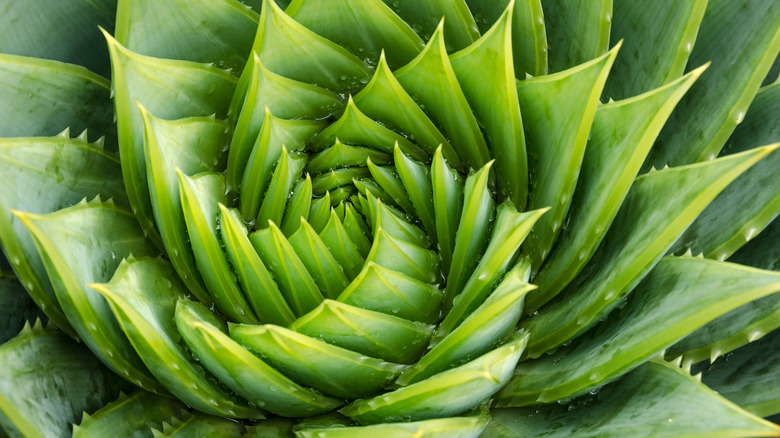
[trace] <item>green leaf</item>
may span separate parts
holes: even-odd
[[[76,342],[53,327],[44,329],[38,322],[34,327],[27,326],[14,338],[0,346],[0,425],[10,436],[49,437],[71,437],[70,424],[76,422],[84,411],[93,412],[118,395],[119,391],[127,386],[113,373],[101,365],[84,345]]]
[[[354,54],[372,64],[379,58],[382,50],[387,51],[389,64],[393,68],[397,68],[411,60],[423,47],[424,43],[411,27],[407,24],[387,6],[379,0],[342,0],[326,2],[314,2],[302,0],[293,0],[284,12],[310,30],[349,50]]]
[[[325,192],[324,196],[311,200],[311,207],[308,216],[308,221],[317,232],[322,231],[326,224],[329,218],[329,213],[332,208],[332,204],[330,196],[330,192]],[[300,218],[296,221],[300,224]]]
[[[393,131],[371,119],[357,107],[352,97],[350,96],[343,113],[338,119],[323,130],[312,140],[309,149],[318,152],[330,147],[338,140],[345,143],[361,145],[387,153],[393,153],[393,144],[398,143],[404,152],[420,160],[425,160],[426,156],[425,152],[402,135]]]
[[[295,315],[299,317],[315,308],[324,298],[311,276],[291,245],[279,229],[274,223],[269,222],[269,227],[254,233],[250,235],[250,242],[274,277],[281,292],[290,306]]]
[[[279,75],[299,81],[317,85],[338,93],[349,93],[361,88],[367,82],[370,75],[370,68],[368,64],[331,41],[318,35],[291,18],[272,0],[264,0],[255,39],[252,47],[265,67]],[[247,72],[251,69],[245,69],[239,85],[239,95],[244,96],[248,83]]]
[[[398,317],[356,307],[336,301],[326,299],[314,310],[291,324],[289,328],[299,333],[322,340],[328,343],[372,357],[380,358],[390,362],[406,364],[415,362],[422,354],[427,345],[434,327],[423,323],[408,321]]]
[[[496,162],[494,169],[499,193],[503,197],[511,199],[520,210],[525,208],[528,191],[528,165],[514,69],[511,52],[511,19],[514,2],[510,1],[509,5],[499,20],[475,43],[451,56],[452,67],[469,103],[487,138],[491,156]],[[492,95],[495,99],[484,99]]]
[[[370,252],[366,258],[366,262],[372,262],[387,269],[394,270],[421,281],[428,283],[434,283],[438,281],[438,258],[435,252],[414,244],[394,237],[379,227],[375,232],[373,245]]]
[[[142,117],[138,107],[139,103],[158,118],[172,120],[193,116],[211,116],[224,117],[237,80],[225,71],[212,66],[185,61],[171,60],[143,56],[129,50],[104,31],[112,61],[112,88],[114,95],[123,177],[133,211],[144,230],[155,243],[162,247],[159,236],[155,228],[147,178]]]
[[[3,250],[20,281],[35,302],[58,327],[74,338],[76,334],[65,316],[55,294],[33,239],[20,221],[11,213],[11,209],[39,214],[49,213],[77,203],[86,197],[91,198],[99,194],[112,199],[119,205],[128,205],[122,182],[119,162],[114,156],[104,151],[99,144],[88,144],[83,137],[70,139],[66,133],[62,136],[46,138],[17,138],[0,140],[0,178],[4,183],[5,190],[0,191],[0,238]]]
[[[403,386],[420,381],[437,373],[473,359],[485,353],[514,333],[522,312],[524,296],[536,287],[526,283],[524,264],[519,264],[510,271],[486,300],[476,309],[455,329],[438,342],[415,364],[398,378],[396,383]]]
[[[630,295],[624,308],[612,315],[590,335],[582,336],[574,343],[540,359],[519,363],[512,380],[496,395],[499,406],[520,406],[550,402],[581,394],[590,389],[615,379],[642,363],[694,330],[732,309],[780,290],[780,273],[758,270],[728,263],[696,258],[680,258],[668,257],[661,260]]]
[[[389,392],[370,399],[359,399],[338,411],[362,424],[432,419],[458,415],[478,405],[497,391],[508,381],[528,339],[527,335],[515,339],[500,347],[472,361],[453,369],[445,371],[418,383]]]
[[[0,106],[0,117],[4,121],[0,128],[0,137],[14,137],[53,136],[67,129],[80,133],[89,128],[89,137],[93,140],[105,135],[109,136],[109,144],[115,146],[115,133],[112,127],[112,104],[109,97],[110,81],[80,66],[54,61],[4,54],[0,53],[0,93],[4,97]],[[14,12],[7,9],[16,5],[9,5],[3,12],[2,20]],[[0,46],[11,38],[0,37]],[[0,26],[0,36],[5,31],[6,27]]]
[[[262,199],[262,203],[257,214],[257,223],[262,224],[269,222],[277,224],[281,224],[286,204],[295,183],[301,176],[304,168],[308,160],[308,155],[304,153],[294,152],[288,153],[286,148],[282,146],[281,154],[269,184],[268,189]]]
[[[369,203],[370,217],[375,236],[379,227],[390,236],[413,244],[421,248],[429,248],[431,244],[425,232],[418,227],[410,223],[402,213],[384,204],[369,194]]]
[[[395,148],[394,152],[395,164],[396,169],[410,200],[414,207],[413,209],[426,231],[428,236],[433,244],[436,245],[436,230],[431,177],[429,168],[410,159],[403,154],[399,148]],[[441,149],[437,148],[434,155],[443,156]],[[412,213],[408,209],[406,213]]]
[[[192,177],[185,175],[181,170],[177,169],[179,184],[181,203],[197,266],[202,275],[205,284],[218,310],[233,321],[249,322],[254,323],[259,321],[247,302],[237,282],[221,244],[217,230],[217,221],[219,214],[219,204],[226,204],[224,177],[216,173],[201,173]]]
[[[0,18],[0,52],[10,54],[41,58],[81,65],[98,74],[107,77],[110,73],[108,54],[97,27],[113,30],[116,13],[116,0],[98,0],[94,1],[72,0],[60,1],[53,3],[47,0],[30,0],[25,2],[5,4]],[[30,133],[25,135],[54,135],[41,133]]]
[[[546,75],[548,71],[548,61],[547,57],[548,45],[541,0],[519,0],[514,3],[512,18],[512,48],[515,73],[520,79],[524,79],[526,74],[537,76]],[[469,7],[473,14],[481,32],[487,32],[492,24],[496,22],[509,4],[509,0],[467,0]]]
[[[312,204],[312,182],[308,172],[304,178],[299,180],[296,184],[292,194],[287,204],[286,212],[283,217],[282,223],[280,227],[284,235],[288,237],[294,233],[298,228],[300,224],[300,218],[308,218]]]
[[[533,267],[536,271],[549,253],[567,214],[579,175],[588,138],[605,81],[620,47],[620,43],[606,54],[594,60],[561,72],[523,81],[518,84],[517,93],[526,124],[526,145],[530,162],[529,171],[535,176],[530,188],[528,209],[551,207],[551,212],[542,218],[524,247],[524,252],[531,255]]]
[[[411,26],[413,30],[425,40],[431,40],[443,17],[447,17],[443,28],[447,35],[447,45],[448,51],[459,50],[469,45],[479,38],[479,31],[467,4],[464,0],[434,0],[423,2],[415,0],[382,0],[389,6],[407,23]],[[426,45],[430,45],[430,41]]]
[[[239,113],[230,146],[227,176],[228,185],[232,191],[238,190],[243,177],[245,164],[251,154],[252,148],[259,134],[263,132],[262,128],[270,114],[279,119],[301,119],[312,120],[325,118],[343,106],[343,100],[339,95],[319,87],[287,78],[271,72],[260,62],[260,58],[254,53],[251,74],[245,97],[236,92],[234,100],[241,97],[240,107],[233,110]],[[314,133],[309,133],[306,138],[302,137],[295,143],[302,142]],[[275,122],[284,124],[281,120],[271,119]],[[294,149],[292,144],[285,144],[290,149]]]
[[[606,83],[604,96],[615,99],[626,99],[662,86],[679,78],[683,74],[708,2],[707,0],[664,0],[647,3],[641,3],[630,0],[613,0],[613,14],[611,34],[611,45],[615,45],[619,41],[623,40],[623,46],[615,61],[614,68]]]
[[[14,276],[12,272],[4,271],[0,271],[0,343],[4,343],[17,335],[26,323],[33,323],[40,318],[45,318],[45,316],[35,304],[18,279]]]
[[[232,267],[236,271],[240,284],[245,292],[248,301],[260,322],[287,325],[294,321],[295,317],[276,284],[249,240],[246,229],[237,211],[233,209],[228,209],[220,203],[220,237],[224,245]]]
[[[182,342],[174,317],[178,301],[186,296],[187,290],[177,277],[169,264],[159,259],[141,258],[123,261],[109,283],[91,285],[107,299],[124,332],[157,379],[177,398],[200,411],[235,418],[263,418],[261,413],[226,391],[194,360]]]
[[[704,163],[652,172],[636,178],[604,241],[586,266],[584,273],[556,299],[541,309],[536,316],[521,321],[520,326],[534,334],[528,346],[529,357],[536,357],[582,332],[608,313],[647,273],[680,234],[720,191],[744,171],[773,149],[765,147]]]
[[[204,172],[220,170],[222,148],[226,141],[226,123],[210,118],[190,118],[173,121],[165,121],[157,118],[147,112],[144,107],[139,107],[144,122],[144,151],[147,175],[154,218],[168,256],[177,272],[192,293],[199,301],[210,304],[212,300],[205,288],[200,272],[197,267],[186,225],[180,194],[179,181],[175,169],[179,168],[186,176]]]
[[[332,208],[330,218],[324,228],[320,231],[319,235],[321,239],[343,270],[349,281],[352,281],[360,272],[364,263],[364,259],[358,247],[351,239],[342,222],[336,213]]]
[[[521,244],[542,215],[546,213],[547,209],[536,210],[524,213],[517,212],[512,204],[504,203],[498,207],[496,219],[488,245],[461,292],[454,297],[453,305],[437,331],[436,338],[439,339],[452,331],[478,307],[482,304],[510,266]],[[528,259],[518,262],[519,268],[527,271],[529,267]]]
[[[780,194],[772,190],[762,190],[763,187],[780,187],[780,176],[776,171],[780,163],[780,154],[776,150],[749,169],[725,189],[701,214],[697,219],[675,243],[670,252],[679,253],[689,249],[696,253],[704,253],[706,257],[722,260],[726,259],[759,232],[780,213]],[[730,154],[741,152],[759,146],[780,141],[780,122],[775,115],[780,111],[780,83],[763,88],[756,96],[747,113],[745,122],[736,129],[727,147],[723,152]]]
[[[323,396],[295,383],[248,351],[231,338],[219,327],[210,322],[213,317],[209,310],[199,303],[179,301],[176,308],[176,321],[179,332],[189,347],[205,366],[225,385],[254,404],[277,415],[297,417],[314,415],[330,411],[342,405],[342,401]]]
[[[233,172],[238,172],[234,177],[241,175],[242,181],[240,186],[227,188],[232,191],[240,189],[240,204],[242,213],[247,221],[254,220],[258,215],[267,190],[273,177],[273,172],[281,158],[283,149],[292,152],[302,150],[310,138],[322,128],[324,122],[304,120],[287,120],[274,117],[267,108],[262,125],[251,150],[243,152],[230,150],[228,160],[228,169],[233,168]],[[240,170],[242,166],[246,167]]]
[[[339,168],[320,175],[313,178],[312,183],[313,194],[316,196],[323,196],[327,192],[351,183],[356,179],[368,177],[371,171],[364,167],[350,167],[348,168]]]
[[[137,53],[162,58],[214,63],[223,68],[229,68],[240,72],[246,63],[248,54],[251,49],[258,19],[258,15],[236,0],[218,0],[182,1],[158,2],[150,0],[119,0],[117,6],[115,38],[124,46]]]
[[[288,240],[290,244],[325,297],[330,298],[336,298],[345,288],[350,283],[341,267],[328,248],[315,231],[304,218],[301,218],[301,225],[298,229]]]
[[[488,164],[475,173],[469,175],[465,182],[462,213],[458,224],[444,298],[444,307],[447,312],[452,306],[454,297],[461,293],[471,273],[479,262],[479,258],[488,244],[488,237],[494,213],[494,201],[488,186],[488,179],[493,161]]]
[[[681,102],[661,133],[645,164],[649,168],[652,164],[657,168],[667,165],[676,165],[712,159],[717,155],[737,125],[741,123],[749,106],[780,49],[780,12],[773,1],[729,0],[709,0],[688,65],[697,66],[712,61],[711,65]],[[713,94],[712,90],[724,90]]]
[[[387,153],[368,148],[346,145],[337,140],[334,145],[326,149],[312,157],[307,165],[306,170],[315,174],[328,171],[337,168],[353,166],[367,166],[367,159],[379,165],[387,165],[392,163],[392,156]]]
[[[383,51],[373,76],[366,86],[358,93],[354,97],[355,104],[365,115],[391,129],[405,134],[430,156],[440,145],[446,158],[454,163],[453,166],[461,168],[460,160],[453,148],[445,137],[401,85],[391,71],[384,55]]]
[[[157,430],[153,430],[153,438],[237,438],[241,437],[243,428],[240,423],[223,418],[200,414],[194,413],[182,421],[174,420],[169,424],[165,422],[161,431]]]
[[[359,354],[295,332],[284,328],[272,325],[244,325],[238,324],[230,326],[230,336],[244,347],[257,354],[275,368],[298,383],[316,388],[326,394],[342,398],[352,398],[374,394],[389,384],[402,370],[403,366]]]
[[[139,390],[128,396],[121,394],[118,400],[112,402],[102,407],[92,415],[85,414],[80,424],[73,426],[73,438],[98,438],[108,436],[121,436],[131,438],[152,437],[151,427],[161,427],[163,422],[180,416],[187,406],[175,399],[160,396],[141,390]]]
[[[463,162],[472,168],[480,168],[490,160],[490,153],[477,121],[474,116],[448,56],[443,35],[444,23],[440,22],[429,42],[420,54],[411,62],[394,73],[398,81],[419,105],[435,125],[441,128],[442,133],[449,139],[456,154]],[[440,16],[435,19],[440,20]]]
[[[776,331],[757,341],[749,343],[727,355],[715,361],[710,366],[705,366],[701,376],[702,382],[724,397],[746,410],[760,417],[764,417],[780,413],[780,400],[777,383],[780,379],[776,365],[780,351],[780,332]]]
[[[397,174],[394,167],[381,167],[376,165],[369,159],[367,163],[371,175],[374,180],[387,195],[380,198],[385,198],[389,197],[392,204],[399,207],[408,214],[414,214],[414,207],[404,186],[402,181]]]
[[[559,72],[581,64],[598,57],[608,51],[612,18],[613,0],[541,0],[543,8],[548,45],[549,68],[551,72]]]
[[[462,194],[463,184],[461,175],[450,167],[443,158],[441,152],[437,150],[434,156],[431,168],[431,174],[435,223],[439,253],[441,260],[442,271],[443,275],[449,275],[456,239],[456,235],[459,225],[456,219],[461,217],[463,198]]]
[[[428,437],[467,438],[477,438],[490,421],[486,415],[481,417],[458,417],[411,422],[391,423],[357,427],[332,427],[325,429],[304,429],[297,431],[296,435],[302,438],[355,438],[369,436],[380,438],[405,438]]]
[[[129,255],[157,255],[157,251],[144,236],[135,219],[130,213],[117,207],[110,201],[104,203],[97,198],[89,203],[85,200],[74,206],[45,215],[16,212],[17,216],[27,228],[32,235],[52,284],[57,298],[68,320],[81,339],[97,357],[113,371],[135,384],[153,392],[165,393],[163,387],[154,379],[125,336],[105,299],[87,284],[108,281],[123,258]],[[119,235],[115,230],[124,230]]]
[[[372,310],[400,317],[405,319],[427,323],[435,323],[439,318],[439,312],[442,296],[438,288],[401,273],[380,266],[373,262],[369,261],[364,266],[363,270],[353,282],[338,296],[338,301],[368,310]]]
[[[371,241],[368,236],[370,236],[371,232],[360,213],[356,212],[354,208],[351,204],[347,204],[345,209],[344,226],[345,230],[363,257],[367,256],[371,248]]]
[[[573,435],[606,437],[647,436],[660,437],[694,437],[703,435],[725,437],[760,436],[776,436],[780,431],[780,427],[750,414],[729,402],[672,364],[652,361],[644,364],[617,382],[605,387],[595,396],[586,396],[567,405],[554,404],[512,409],[495,409],[491,412],[493,421],[485,431],[486,436],[499,438],[522,437],[569,437]],[[551,430],[551,424],[558,427]]]
[[[565,226],[557,238],[553,251],[532,280],[539,285],[539,290],[529,295],[524,312],[530,314],[554,297],[577,276],[595,251],[609,228],[652,144],[675,105],[703,70],[699,69],[667,85],[634,98],[599,106],[596,111],[588,143],[584,153],[582,168],[573,197]]]
[[[746,244],[731,257],[730,256],[729,261],[765,269],[780,270],[780,247],[776,244],[780,238],[780,218],[775,218],[758,236]]]

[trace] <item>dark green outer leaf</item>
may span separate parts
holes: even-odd
[[[85,197],[91,198],[99,194],[109,198],[113,197],[118,205],[128,205],[120,174],[120,167],[117,158],[106,152],[97,144],[89,144],[82,138],[71,139],[66,135],[48,138],[25,138],[0,140],[0,177],[5,183],[6,190],[0,191],[0,238],[3,250],[20,280],[36,303],[62,330],[75,338],[75,333],[68,322],[57,300],[33,240],[21,222],[11,214],[10,209],[34,213],[49,213],[77,203]]]
[[[44,314],[38,307],[12,272],[4,270],[0,272],[0,344],[4,343],[17,335],[26,323],[33,323],[39,318],[45,318]]]
[[[0,54],[0,93],[3,97],[0,107],[0,137],[28,137],[53,136],[69,128],[75,133],[80,133],[89,127],[89,137],[93,141],[104,135],[109,135],[109,145],[116,147],[112,116],[112,106],[109,96],[109,81],[83,67],[54,61],[10,55]],[[0,35],[0,47],[5,39]]]
[[[780,381],[780,371],[776,365],[780,357],[780,331],[776,330],[760,340],[745,345],[722,357],[715,361],[710,365],[703,363],[702,382],[724,397],[735,403],[750,412],[758,416],[764,417],[780,413],[780,393],[778,385]]]
[[[645,170],[652,166],[660,168],[666,165],[677,165],[712,159],[718,154],[732,132],[742,120],[762,81],[767,74],[780,49],[780,10],[774,0],[709,0],[697,39],[689,60],[689,66],[696,67],[712,60],[712,64],[681,102],[662,131],[657,142],[644,166]]]
[[[652,90],[679,78],[683,74],[708,2],[708,0],[659,0],[645,3],[632,0],[613,0],[613,15],[611,33],[611,45],[615,45],[619,41],[623,40],[623,46],[615,61],[615,66],[606,83],[604,96],[615,100],[628,98]]]
[[[73,438],[99,438],[110,436],[133,438],[152,438],[152,427],[160,427],[164,421],[181,416],[187,406],[175,399],[160,396],[141,390],[139,390],[128,396],[121,394],[118,400],[109,403],[91,415],[85,413],[80,425],[73,425]]]
[[[575,66],[595,58],[606,52],[609,46],[612,17],[612,6],[613,0],[541,0],[544,13],[544,18],[548,43],[549,72],[558,72]]]
[[[652,172],[636,179],[615,219],[613,226],[590,261],[576,283],[572,283],[557,299],[540,309],[538,315],[520,322],[520,326],[534,334],[528,348],[530,357],[536,357],[581,333],[616,306],[651,269],[677,237],[720,191],[746,169],[770,152],[773,148],[765,147],[704,163]]]
[[[84,66],[92,71],[105,77],[109,77],[110,73],[108,54],[99,32],[98,25],[112,32],[116,13],[116,0],[67,0],[52,2],[48,0],[28,0],[23,2],[14,2],[4,3],[0,12],[0,52],[4,53],[55,60]],[[30,133],[24,135],[51,135],[55,134]]]
[[[497,395],[498,406],[522,406],[540,403],[547,403],[577,395],[621,376],[689,333],[721,315],[748,302],[767,296],[780,290],[780,273],[758,270],[728,263],[696,258],[678,258],[668,257],[661,260],[629,296],[624,308],[615,312],[590,335],[584,335],[570,346],[561,348],[551,355],[519,364],[511,381]]]
[[[548,73],[548,45],[542,6],[542,2],[538,0],[517,0],[514,5],[512,20],[512,47],[515,73],[520,79],[524,79],[527,73],[537,77]],[[508,4],[510,0],[467,0],[470,9],[481,32],[486,32],[492,24],[497,21]]]
[[[83,344],[77,343],[53,327],[44,329],[38,324],[31,328],[26,326],[19,335],[0,346],[0,425],[12,436],[41,437],[71,437],[70,424],[77,422],[83,411],[93,412],[108,402],[116,398],[120,390],[127,387],[116,375],[102,365]]]
[[[750,414],[724,399],[674,365],[663,362],[650,361],[644,364],[620,380],[601,389],[596,396],[586,396],[567,405],[554,404],[524,408],[506,409],[494,409],[492,413],[493,421],[482,435],[486,438],[535,437],[553,437],[592,436],[615,438],[631,436],[646,436],[675,438],[708,436],[729,437],[760,436],[777,436],[780,432],[780,427]]]
[[[753,237],[780,213],[780,193],[765,188],[780,187],[780,154],[776,150],[747,171],[726,188],[702,213],[677,241],[670,251],[679,254],[689,249],[695,254],[704,253],[706,257],[722,260],[727,258]],[[780,82],[764,88],[757,94],[748,111],[744,122],[737,127],[724,150],[722,155],[736,153],[756,147],[780,141],[780,120],[777,116],[780,112]]]

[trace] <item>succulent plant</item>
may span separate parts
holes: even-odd
[[[780,116],[780,4],[773,0],[329,0],[95,0],[29,0],[0,6],[0,174],[6,185],[0,196],[1,265],[0,424],[9,436],[455,437],[572,436],[778,436],[780,427],[764,418],[780,413],[780,233]]]

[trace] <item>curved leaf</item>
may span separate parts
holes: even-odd
[[[479,38],[479,31],[467,4],[464,0],[433,0],[422,2],[415,0],[382,0],[391,8],[407,23],[411,26],[413,30],[425,40],[432,40],[438,26],[441,22],[442,17],[447,17],[443,28],[447,35],[447,47],[449,52],[463,49]]]
[[[100,360],[113,371],[135,384],[153,392],[164,394],[165,390],[152,376],[127,339],[105,299],[87,284],[106,281],[110,279],[121,260],[131,254],[139,256],[157,255],[157,251],[144,236],[135,219],[130,213],[117,207],[110,201],[104,203],[97,198],[89,203],[85,200],[74,206],[45,215],[15,212],[17,216],[32,235],[52,284],[57,298],[68,320],[81,339]],[[115,233],[117,229],[124,230],[121,234]]]
[[[85,413],[80,424],[73,426],[73,438],[98,438],[112,435],[133,438],[151,437],[151,427],[160,427],[164,421],[168,421],[181,415],[186,408],[184,404],[174,399],[159,396],[142,390],[139,390],[128,396],[121,394],[117,400],[107,404],[91,415]]]
[[[0,346],[0,427],[13,436],[71,437],[70,424],[75,423],[84,411],[95,411],[109,401],[116,398],[120,390],[126,386],[114,373],[102,366],[83,344],[79,344],[54,328],[44,328],[38,323],[32,328],[28,325],[14,338]]]
[[[203,412],[235,418],[263,418],[261,413],[225,390],[194,360],[182,342],[174,317],[178,301],[185,299],[187,291],[168,263],[157,259],[142,258],[123,261],[109,283],[91,285],[107,299],[124,332],[157,379],[178,399]]]
[[[350,398],[364,396],[378,392],[397,376],[403,366],[362,355],[295,332],[281,327],[270,325],[257,326],[239,325],[230,325],[230,336],[244,347],[257,354],[275,368],[295,381],[316,388],[326,394],[342,398]]]
[[[591,60],[602,55],[608,50],[612,18],[613,0],[541,0],[544,13],[548,47],[549,68],[551,72],[559,72]]]
[[[428,437],[469,438],[477,438],[490,420],[486,417],[459,417],[412,422],[390,423],[358,427],[332,427],[320,429],[314,428],[300,430],[296,432],[301,438],[355,438],[363,436],[370,436],[378,438],[405,438]]]
[[[177,328],[189,347],[206,367],[225,385],[258,406],[278,415],[297,417],[315,415],[333,410],[340,406],[344,402],[326,397],[298,385],[248,351],[231,338],[219,327],[209,321],[213,317],[208,309],[198,303],[181,301],[177,304],[176,313]]]

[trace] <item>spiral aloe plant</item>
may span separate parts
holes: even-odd
[[[0,424],[8,436],[485,437],[544,436],[779,436],[780,426],[763,418],[780,413],[780,218],[780,79],[780,4],[773,0],[190,0],[29,0],[0,6],[0,172],[6,188],[0,192],[1,295]]]

